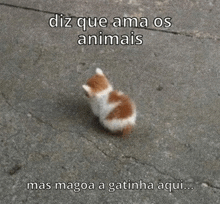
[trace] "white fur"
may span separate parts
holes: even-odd
[[[104,75],[103,72],[100,68],[96,68],[96,73],[100,75]]]
[[[91,88],[87,85],[82,85],[83,89],[87,92],[90,93],[91,92]]]
[[[108,88],[102,91],[97,93],[96,95],[98,98],[104,95],[109,95],[110,92],[113,91],[113,87],[110,85],[109,84]]]
[[[109,120],[103,119],[105,120],[100,121],[103,125],[113,132],[120,131],[121,131],[128,125],[135,125],[136,116],[135,112],[133,115],[128,118],[124,119],[117,119]]]
[[[110,86],[106,89],[98,93],[93,97],[89,98],[89,103],[90,101],[91,108],[94,114],[95,115],[100,118],[105,116],[106,117],[108,113],[109,113],[114,109],[115,105],[109,104],[108,103],[108,96],[109,94],[113,89],[111,85],[108,85]],[[88,93],[90,93],[89,91]]]

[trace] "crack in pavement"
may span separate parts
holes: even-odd
[[[6,96],[3,92],[0,92],[5,101],[8,105],[9,106],[14,110],[16,109],[8,102],[8,98]]]
[[[98,145],[91,140],[90,141],[87,137],[83,136],[83,138],[87,140],[88,142],[93,143],[91,144],[97,148],[95,149],[98,149],[101,153],[107,157],[114,159],[117,159],[117,157],[114,157],[108,154],[104,151],[101,149],[100,148]]]
[[[179,35],[183,36],[188,37],[199,39],[206,39],[220,41],[220,37],[213,36],[209,33],[204,34],[206,33],[194,32],[196,33],[191,32],[175,31],[167,30],[163,30],[152,28],[145,28],[139,27],[135,27],[133,28],[148,30],[156,32],[160,32],[167,33],[175,35]]]
[[[38,12],[51,14],[55,14],[56,12],[47,11],[33,8],[21,6],[14,5],[5,3],[0,3],[0,5],[10,7],[21,9],[33,11]],[[57,14],[59,14],[58,12]]]
[[[213,188],[219,190],[220,190],[220,186],[215,186],[208,182],[203,182],[206,184],[207,184],[208,187]],[[202,181],[201,185],[203,183]]]
[[[54,128],[52,124],[43,120],[40,118],[36,116],[30,111],[29,110],[29,114],[31,114],[31,117],[34,118],[39,122],[49,126],[53,129],[57,131],[59,131],[55,128]]]
[[[32,114],[34,113],[30,111],[27,113],[24,111],[22,111],[15,109],[13,105],[10,105],[12,104],[8,102],[8,99],[3,92],[0,92],[0,93],[4,99],[6,104],[9,106],[15,111],[22,114],[26,115],[28,118],[28,114],[32,115],[31,116],[31,118],[33,118],[37,121],[44,124],[49,126],[53,129],[59,131],[58,129],[54,128],[52,124],[43,120],[40,118],[36,116],[34,115],[36,114]]]
[[[133,27],[131,28],[138,29],[147,30],[155,32],[159,32],[171,34],[176,35],[186,36],[187,37],[199,39],[208,39],[213,40],[220,41],[220,37],[214,36],[213,36],[209,33],[204,33],[194,32],[196,33],[190,32],[176,31],[168,30],[164,30],[153,28],[134,27]],[[4,3],[0,3],[0,5],[14,8],[26,10],[38,12],[50,14],[64,14],[61,12],[55,12],[43,10],[33,8],[29,7],[21,6],[10,4]],[[73,16],[68,14],[69,17],[74,18],[78,18],[77,16]],[[88,19],[88,17],[86,17],[84,18]]]
[[[160,170],[155,166],[149,163],[146,163],[142,162],[136,158],[132,156],[125,155],[121,157],[124,158],[129,159],[133,161],[137,164],[140,164],[144,166],[145,165],[152,167],[152,168],[162,175],[167,176],[173,179],[174,180],[181,180],[176,178],[175,177],[170,175],[167,173],[163,172]]]

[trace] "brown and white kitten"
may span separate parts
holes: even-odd
[[[114,90],[113,89],[112,85],[111,85],[101,69],[97,67],[96,74],[89,79],[88,78],[87,84],[82,86],[85,91],[91,106],[93,112],[99,119],[101,124],[106,128],[114,133],[122,132],[123,136],[130,133],[132,129],[135,124],[136,118],[136,107],[135,105],[128,96],[124,94],[120,91]]]

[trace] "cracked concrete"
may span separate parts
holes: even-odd
[[[1,54],[0,83],[0,198],[2,203],[103,203],[192,204],[220,203],[220,111],[220,50],[219,19],[220,3],[216,1],[184,1],[178,2],[170,0],[158,1],[128,0],[100,1],[95,0],[89,1],[26,1],[2,0],[0,4],[1,15],[0,20],[1,27],[0,34],[1,38],[0,49]],[[130,137],[126,139],[109,135],[93,115],[86,101],[81,86],[93,74],[96,67],[101,67],[115,87],[129,94],[137,104],[138,115],[136,127]],[[55,13],[62,13],[75,19],[79,17],[97,17],[104,16],[111,20],[114,16],[147,17],[151,20],[156,17],[172,17],[172,27],[167,29],[150,26],[146,28],[91,28],[85,34],[97,34],[100,30],[110,34],[128,34],[132,30],[136,33],[143,35],[143,45],[139,46],[94,45],[86,46],[77,45],[78,35],[84,32],[75,26],[69,29],[48,27],[48,21]],[[74,188],[58,190],[53,187],[56,182],[73,183],[80,182],[95,184],[95,190],[86,189],[76,193]],[[123,181],[154,183],[154,189],[119,189]],[[26,185],[35,181],[40,189],[36,190],[28,190]],[[110,193],[108,183],[117,182],[117,189]],[[100,183],[105,183],[105,190],[97,189]],[[45,183],[51,184],[51,189],[46,189]],[[158,187],[163,184],[164,190]],[[181,184],[186,189],[180,189]]]

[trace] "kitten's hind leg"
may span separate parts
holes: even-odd
[[[123,138],[127,138],[130,133],[131,133],[133,126],[132,125],[128,125],[123,129],[122,134],[122,136]]]

